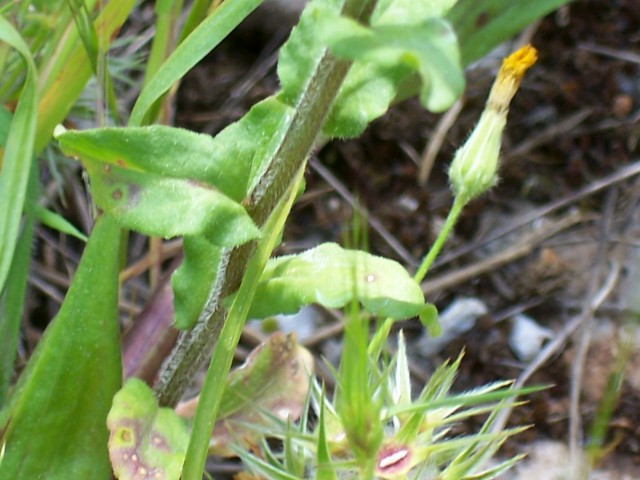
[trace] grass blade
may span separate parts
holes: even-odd
[[[5,18],[0,16],[0,39],[15,48],[22,56],[26,65],[26,75],[23,89],[10,125],[0,173],[0,203],[3,207],[3,213],[0,217],[0,291],[4,290],[19,234],[21,220],[26,198],[27,186],[34,149],[34,142],[36,126],[36,103],[37,99],[35,66],[28,47],[19,34]]]
[[[148,111],[153,105],[175,82],[179,80],[226,37],[234,28],[260,4],[263,0],[227,0],[212,15],[203,22],[181,43],[167,60],[158,70],[156,74],[143,89],[132,111],[129,122],[130,126],[139,126],[143,124]]]

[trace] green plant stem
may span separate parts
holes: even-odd
[[[460,195],[455,197],[454,202],[443,227],[436,240],[423,260],[419,268],[416,272],[413,277],[416,282],[421,283],[433,263],[437,257],[463,209],[470,199],[466,196]],[[369,345],[368,352],[372,359],[378,359],[392,326],[395,321],[391,318],[386,318],[383,323],[377,330]]]
[[[263,174],[250,194],[246,208],[256,225],[262,226],[287,190],[299,168],[305,164],[351,64],[349,61],[336,59],[325,49],[298,101],[295,112],[287,130]],[[233,249],[227,249],[222,253],[212,297],[207,302],[211,309],[206,318],[191,330],[180,335],[178,342],[159,378],[155,388],[161,404],[172,405],[176,403],[212,349],[220,333],[226,314],[220,303],[221,299],[238,289],[246,269],[247,263],[255,246],[255,241]],[[367,19],[375,3],[371,0],[345,0],[343,13],[357,19]]]
[[[468,202],[468,197],[461,195],[455,197],[454,202],[443,227],[434,243],[421,264],[419,268],[414,275],[414,280],[419,283],[421,283],[428,271],[430,267],[440,252],[444,244],[464,207]]]
[[[237,296],[230,309],[220,334],[220,339],[216,344],[200,395],[182,474],[182,480],[201,480],[210,440],[226,384],[226,378],[247,317],[262,273],[273,249],[277,246],[280,236],[302,180],[304,170],[301,165],[286,197],[284,197],[267,221],[264,230],[264,234],[247,266],[247,273],[244,277]]]

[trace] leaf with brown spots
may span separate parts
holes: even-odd
[[[112,407],[107,419],[107,425],[111,433],[108,445],[110,458],[116,478],[123,480],[166,480],[179,479],[189,437],[188,429],[184,421],[169,408],[160,408],[150,388],[139,379],[130,379],[114,397]]]
[[[220,410],[210,444],[210,453],[223,456],[234,456],[233,443],[249,450],[257,446],[262,436],[260,426],[269,426],[273,420],[271,416],[283,420],[295,421],[300,417],[310,386],[310,375],[313,369],[313,358],[305,348],[297,344],[293,335],[285,335],[277,332],[252,352],[245,363],[229,375]],[[176,410],[180,415],[190,418],[194,416],[198,402],[197,398],[179,405]]]

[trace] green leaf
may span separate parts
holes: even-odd
[[[244,198],[263,169],[268,159],[279,144],[290,116],[291,109],[275,98],[271,97],[255,105],[242,119],[228,126],[214,138],[209,140],[210,144],[208,163],[202,167],[207,177],[201,174],[200,179],[211,182],[223,180],[227,183],[223,188],[234,200]],[[175,327],[182,329],[191,328],[197,321],[213,289],[220,252],[218,247],[203,239],[185,238],[183,262],[172,278],[174,293]],[[199,172],[190,172],[195,176]],[[234,183],[240,187],[234,189]],[[216,176],[210,173],[215,170]],[[216,164],[215,168],[208,164]]]
[[[168,480],[179,479],[189,437],[188,428],[182,419],[171,408],[159,408],[158,403],[151,389],[141,380],[132,378],[128,380],[124,386],[113,398],[113,405],[107,417],[107,425],[110,431],[109,444],[109,453],[115,476],[121,480],[136,480],[142,478],[160,478]]]
[[[280,52],[278,73],[282,86],[280,97],[288,104],[293,105],[303,88],[310,71],[314,68],[313,58],[328,44],[334,54],[354,61],[323,130],[328,137],[353,137],[359,135],[372,120],[384,114],[397,95],[402,85],[418,73],[422,81],[421,102],[432,111],[442,111],[452,104],[462,91],[464,82],[455,35],[447,22],[433,15],[446,11],[447,2],[385,2],[377,7],[372,17],[372,27],[368,28],[340,15],[340,1],[311,2],[302,14],[301,20]]]
[[[227,0],[220,5],[211,16],[206,19],[179,45],[173,53],[158,70],[156,74],[143,89],[132,111],[129,124],[135,126],[142,125],[145,115],[155,102],[215,47],[246,17],[260,4],[263,0]]]
[[[318,466],[315,477],[316,480],[336,480],[337,476],[333,465],[331,459],[329,443],[327,438],[325,412],[325,402],[326,396],[323,392],[320,398],[320,412],[318,420],[318,433],[316,459]]]
[[[60,215],[37,204],[34,207],[34,213],[37,219],[43,224],[53,229],[66,234],[76,237],[84,242],[88,242],[88,237],[85,235],[66,219]]]
[[[535,20],[570,2],[572,0],[458,0],[454,7],[448,12],[447,17],[452,24],[458,36],[461,47],[461,58],[464,66],[488,53],[499,44],[516,34]]]
[[[11,112],[4,106],[0,106],[0,147],[4,147],[8,138],[9,132],[10,127],[13,116]]]
[[[295,173],[293,183],[269,216],[263,227],[263,234],[249,260],[236,300],[232,303],[222,327],[219,338],[216,343],[200,396],[183,470],[183,478],[192,479],[199,478],[203,470],[209,443],[222,400],[225,387],[225,376],[231,365],[234,351],[237,345],[249,312],[259,281],[260,275],[263,271],[270,255],[280,238],[287,217],[290,212],[303,178],[304,168],[300,167]]]
[[[9,273],[10,282],[8,282],[5,289],[0,296],[0,408],[4,403],[14,376],[15,360],[18,347],[19,337],[29,273],[29,267],[31,259],[31,241],[34,229],[34,217],[28,209],[23,228],[18,241]],[[31,188],[35,188],[36,174],[31,174],[29,182]],[[35,170],[35,164],[31,168]],[[32,192],[28,192],[29,197]]]
[[[105,424],[112,397],[121,385],[121,368],[117,303],[118,293],[118,255],[120,240],[120,231],[112,221],[101,216],[97,221],[60,312],[47,329],[7,405],[0,414],[0,439],[3,455],[0,465],[0,478],[77,478],[110,479],[111,473],[107,448],[108,431]]]
[[[18,237],[20,233],[20,226],[26,198],[27,186],[31,164],[34,152],[34,145],[37,116],[36,106],[37,102],[36,75],[36,69],[28,47],[15,29],[0,15],[0,41],[4,42],[18,51],[26,64],[26,73],[23,87],[8,131],[0,173],[0,203],[2,210],[0,217],[0,292],[4,289],[8,273],[11,266]],[[8,119],[5,113],[3,121],[5,125]]]
[[[423,2],[412,0],[379,0],[377,4],[371,20],[372,25],[392,24],[412,24],[419,23],[431,17],[441,17],[455,4],[457,0],[432,0],[427,2]]]
[[[69,111],[77,101],[78,97],[84,88],[92,73],[91,65],[82,42],[76,40],[75,47],[69,52],[63,44],[62,55],[55,54],[52,60],[55,65],[49,65],[50,69],[46,72],[47,76],[43,81],[46,89],[38,106],[39,111],[44,113],[38,119],[35,144],[35,151],[38,152],[44,148],[50,140],[55,127],[65,119]],[[108,0],[94,22],[94,26],[100,40],[115,38],[120,28],[135,4],[135,0]],[[72,29],[69,40],[77,39],[76,29]],[[106,44],[101,47],[106,51]]]
[[[397,262],[356,250],[346,250],[333,243],[326,243],[300,254],[279,257],[270,259],[261,278],[249,316],[255,318],[263,318],[280,313],[295,313],[301,306],[313,303],[318,303],[329,308],[339,308],[344,306],[356,297],[368,311],[376,315],[401,319],[417,316],[432,315],[433,307],[425,302],[420,287]]]
[[[420,23],[410,24],[386,24],[366,28],[347,18],[326,16],[320,25],[320,35],[328,41],[331,51],[338,56],[359,62],[370,63],[391,69],[398,69],[397,75],[405,79],[415,70],[420,74],[422,81],[420,96],[421,103],[429,110],[437,112],[445,110],[458,98],[464,87],[464,78],[460,63],[455,33],[447,22],[439,18],[430,18]],[[349,84],[345,83],[344,89],[349,88]]]
[[[339,14],[342,4],[339,0],[310,1],[304,10],[298,23],[294,28],[285,44],[280,49],[277,71],[282,87],[280,97],[287,105],[294,105],[304,89],[318,58],[326,47],[323,41],[317,34],[317,26],[318,20],[328,15],[334,16]]]
[[[211,288],[215,288],[216,274],[221,253],[221,247],[214,245],[203,237],[187,236],[183,240],[184,259],[178,269],[173,273],[171,280],[174,297],[174,326],[179,329],[188,329],[194,326],[209,296]]]
[[[131,170],[96,162],[86,166],[91,179],[93,197],[98,206],[116,219],[121,226],[149,235],[171,238],[182,235],[202,235],[214,244],[225,246],[239,245],[259,236],[259,231],[243,207],[209,186],[192,181],[170,178],[155,174]]]
[[[80,132],[67,132],[57,135],[64,153],[80,156],[90,175],[94,200],[107,214],[114,216],[121,226],[147,234],[169,238],[181,235],[202,235],[214,244],[228,246],[238,245],[257,237],[260,232],[241,205],[213,187],[239,192],[245,188],[231,172],[228,180],[223,174],[225,163],[212,161],[208,155],[215,150],[210,137],[168,127],[146,127],[148,128],[99,129]],[[172,216],[169,212],[185,213]],[[218,184],[205,183],[207,179]]]
[[[184,129],[158,125],[148,127],[104,128],[79,131],[69,130],[56,136],[65,154],[80,157],[85,164],[98,162],[133,170],[152,173],[177,179],[192,180],[208,183],[236,201],[240,201],[244,197],[248,177],[247,171],[251,159],[230,157],[230,152],[208,135],[195,133]]]

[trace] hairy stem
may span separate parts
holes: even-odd
[[[289,187],[296,172],[304,165],[350,67],[350,62],[333,58],[326,49],[321,55],[305,88],[298,100],[292,121],[264,172],[246,201],[246,209],[256,224],[262,226]],[[172,405],[177,402],[197,371],[210,355],[226,317],[226,311],[221,304],[221,299],[238,289],[247,266],[247,262],[255,248],[255,241],[236,248],[225,250],[222,254],[212,295],[206,305],[207,313],[206,318],[191,330],[180,335],[178,342],[161,373],[155,388],[160,402],[165,405]],[[360,20],[368,18],[375,2],[371,0],[345,0],[342,13]]]

